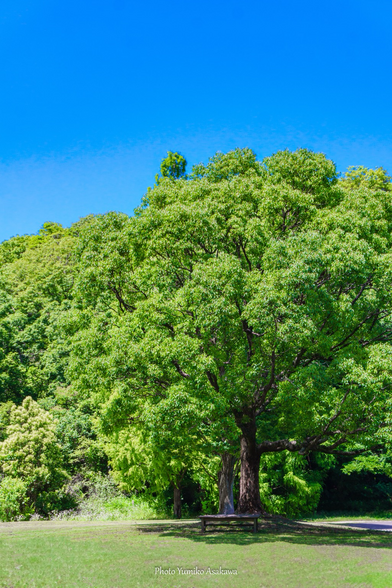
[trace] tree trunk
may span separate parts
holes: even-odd
[[[221,454],[222,463],[222,467],[218,474],[219,502],[219,514],[234,514],[234,500],[233,496],[234,476],[234,467],[236,460],[236,458],[228,453]]]
[[[179,487],[174,486],[174,517],[180,519],[181,517],[181,489],[180,485]]]
[[[261,502],[259,482],[260,453],[257,448],[256,437],[256,427],[255,418],[251,422],[241,426],[242,433],[241,438],[241,461],[240,484],[240,493],[238,506],[237,510],[239,514],[246,514],[261,513],[265,512]]]

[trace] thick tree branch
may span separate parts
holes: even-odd
[[[366,281],[361,287],[359,292],[356,297],[355,297],[351,303],[352,306],[355,306],[354,305],[361,296],[362,294],[365,290],[367,286],[371,284],[371,277],[369,277]]]
[[[124,299],[122,293],[121,288],[116,287],[115,285],[109,282],[108,285],[109,290],[114,293],[115,296],[119,303],[120,309],[120,310],[124,312],[125,311],[132,312],[136,310],[136,307],[127,303]]]
[[[209,371],[206,371],[206,374],[208,379],[210,383],[213,387],[219,394],[220,391],[219,386],[217,378],[215,374]]]
[[[239,243],[245,258],[248,265],[249,271],[252,271],[252,266],[250,261],[246,253],[245,247],[241,238],[240,237]]]
[[[179,363],[175,360],[172,361],[172,362],[178,373],[184,378],[188,378],[191,376],[185,372],[180,368]]]
[[[252,331],[249,327],[248,323],[245,319],[241,320],[243,332],[245,333],[247,340],[248,348],[247,357],[248,365],[249,365],[251,358],[253,354],[252,335]]]

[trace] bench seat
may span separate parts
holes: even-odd
[[[222,524],[234,522],[251,522],[253,527],[253,532],[256,533],[258,529],[258,520],[262,513],[256,513],[254,514],[228,514],[206,515],[202,515],[199,517],[201,521],[201,532],[204,533],[206,532],[206,527],[207,523],[215,523],[220,525]]]

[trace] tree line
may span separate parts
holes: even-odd
[[[67,507],[67,481],[93,471],[111,475],[125,492],[162,493],[171,487],[174,515],[180,517],[184,482],[191,478],[201,492],[203,509],[224,512],[277,512],[292,516],[316,509],[328,471],[342,463],[345,471],[390,475],[390,416],[392,373],[392,332],[391,179],[384,169],[351,168],[341,177],[325,155],[304,149],[279,152],[260,161],[251,149],[237,149],[226,154],[219,153],[187,174],[185,158],[169,152],[153,187],[148,189],[133,216],[115,212],[86,217],[68,228],[46,222],[37,235],[15,237],[0,244],[0,512],[3,504],[3,518],[50,512]]]

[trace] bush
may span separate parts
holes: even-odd
[[[21,480],[16,478],[4,477],[0,484],[0,520],[7,522],[15,520],[28,520],[33,513],[34,512],[29,503],[27,495],[27,485]]]
[[[103,502],[122,494],[113,478],[108,475],[104,475],[99,472],[86,472],[88,473],[77,474],[69,481],[66,487],[66,492],[75,499],[78,503],[87,499],[93,499]]]
[[[95,507],[100,507],[96,510],[97,518],[104,520],[144,520],[162,518],[168,516],[159,500],[154,501],[153,499],[139,496],[129,497],[122,495],[110,499],[106,502],[100,504],[95,502]],[[89,506],[87,502],[85,508]]]
[[[40,514],[44,518],[51,516],[55,512],[74,508],[77,506],[77,502],[74,497],[67,493],[64,489],[54,491],[42,492],[38,495],[36,502],[36,512]]]
[[[13,406],[10,411],[9,423],[5,431],[5,440],[0,443],[0,466],[6,477],[17,478],[24,482],[32,505],[36,505],[40,494],[44,492],[50,492],[60,489],[67,476],[62,466],[62,453],[56,436],[55,423],[49,413],[41,408],[31,397],[26,397],[20,407]]]
[[[112,478],[98,473],[90,473],[90,476],[76,475],[69,483],[66,489],[67,495],[73,498],[77,504],[76,508],[65,510],[52,515],[51,519],[80,520],[136,520],[164,518],[168,515],[162,498],[156,498],[144,494],[137,496],[127,496],[122,493]]]
[[[308,460],[303,456],[286,452],[261,455],[260,492],[262,502],[269,513],[292,517],[302,516],[316,511],[322,490],[322,484],[329,469],[333,464],[333,456],[314,454]]]

